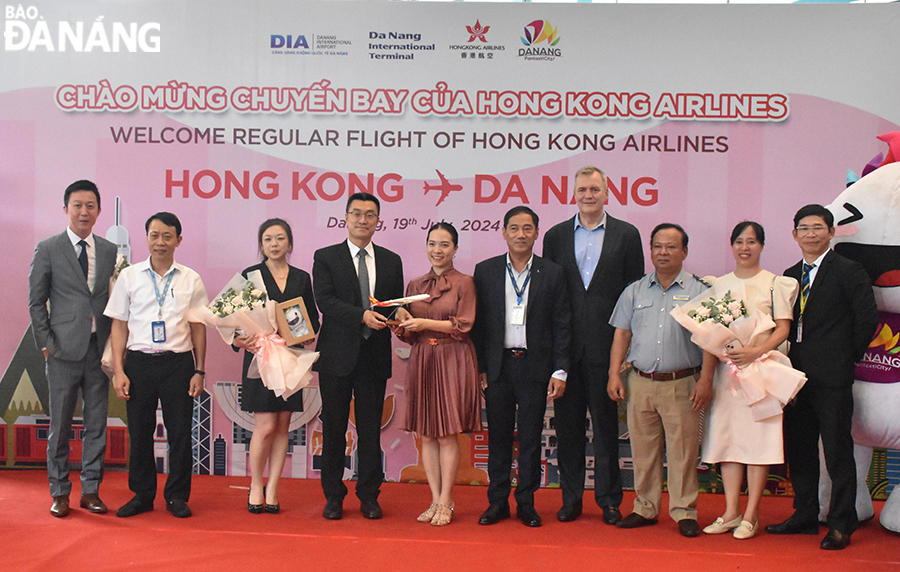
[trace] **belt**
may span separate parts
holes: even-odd
[[[418,338],[419,343],[427,344],[433,346],[454,343],[459,341],[453,338]]]
[[[698,366],[696,367],[684,369],[673,372],[657,372],[649,373],[643,372],[636,368],[633,368],[636,373],[642,377],[650,379],[654,381],[669,381],[684,378],[695,374],[701,371],[702,367]]]
[[[170,358],[181,355],[188,352],[161,351],[159,352],[145,352],[129,350],[128,349],[127,354],[132,356],[151,359],[155,359]]]
[[[527,348],[504,348],[504,355],[517,359],[525,358],[527,355]]]

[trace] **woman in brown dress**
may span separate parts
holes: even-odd
[[[407,413],[403,428],[421,436],[423,464],[432,495],[432,504],[416,520],[436,526],[445,526],[451,522],[454,506],[452,495],[460,460],[458,433],[480,430],[481,402],[476,354],[469,334],[475,318],[476,294],[472,277],[458,272],[451,263],[458,248],[458,233],[451,223],[439,222],[430,228],[427,237],[427,253],[432,269],[425,275],[412,280],[407,287],[407,295],[430,294],[428,299],[411,303],[408,311],[402,308],[397,312],[401,323],[394,329],[398,336],[412,345],[407,372],[406,395]]]

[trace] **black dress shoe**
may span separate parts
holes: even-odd
[[[69,502],[69,495],[59,495],[61,496],[52,497],[53,501],[51,507],[50,512],[54,517],[58,517],[60,518],[68,516],[70,511]]]
[[[130,517],[153,510],[153,505],[152,501],[146,501],[136,496],[116,511],[117,517]]]
[[[371,500],[362,501],[360,510],[365,518],[374,520],[383,518],[383,512],[379,504],[376,499],[369,499]]]
[[[696,520],[692,519],[683,519],[678,521],[678,525],[679,531],[682,536],[691,538],[699,536],[700,530],[699,526]]]
[[[531,527],[541,527],[542,522],[540,517],[534,508],[533,504],[522,504],[517,506],[517,517],[524,525]]]
[[[813,535],[818,534],[818,525],[816,520],[805,521],[798,517],[796,513],[784,522],[778,524],[766,526],[766,531],[771,534],[781,535],[794,534],[804,534]]]
[[[622,516],[620,511],[618,507],[612,506],[604,506],[603,509],[603,520],[606,524],[611,525],[616,525],[622,520]]]
[[[334,520],[339,520],[343,517],[342,499],[329,499],[326,504],[322,514],[325,519]]]
[[[564,504],[557,513],[557,519],[561,522],[569,522],[573,521],[582,514],[583,506],[582,501],[576,501],[575,503],[569,504]]]
[[[187,518],[192,515],[192,511],[184,500],[176,499],[171,501],[167,502],[166,509],[177,518]]]
[[[637,513],[633,512],[617,523],[618,528],[630,529],[657,524],[658,520],[656,519],[648,519]]]
[[[850,543],[851,535],[847,534],[835,529],[830,529],[820,544],[820,548],[826,550],[841,550],[847,547]]]
[[[272,505],[272,504],[265,503],[265,512],[271,514],[278,514],[280,510],[280,504],[276,504]]]
[[[502,520],[510,518],[510,508],[508,502],[499,502],[491,504],[487,510],[483,513],[478,521],[480,525],[491,525],[499,523]]]

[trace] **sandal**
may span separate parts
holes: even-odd
[[[452,520],[454,510],[454,506],[439,504],[435,514],[431,522],[432,526],[445,526],[450,524]]]
[[[432,502],[428,509],[422,513],[417,517],[417,521],[421,523],[428,523],[432,521],[436,514],[440,505]]]

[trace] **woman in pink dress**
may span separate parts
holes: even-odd
[[[432,504],[416,520],[436,526],[445,526],[451,522],[454,506],[452,495],[460,460],[458,433],[480,430],[481,402],[476,354],[469,334],[475,318],[476,294],[472,277],[458,272],[451,263],[458,248],[458,233],[451,223],[440,222],[431,227],[427,236],[427,253],[432,269],[424,276],[411,280],[407,288],[407,295],[428,294],[428,299],[411,303],[408,310],[401,308],[398,312],[399,323],[394,330],[400,338],[412,345],[407,373],[406,393],[407,413],[403,428],[421,436],[423,464],[432,495]]]

